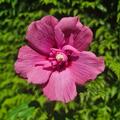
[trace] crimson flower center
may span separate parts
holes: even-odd
[[[36,62],[36,65],[40,65],[44,67],[42,68],[52,68],[50,67],[55,68],[59,68],[57,69],[61,68],[60,69],[68,66],[69,64],[70,62],[71,64],[71,56],[73,52],[75,54],[73,55],[78,55],[79,53],[79,51],[73,47],[69,45],[64,46],[62,49],[51,48],[51,51],[47,60],[38,62],[37,64]]]
[[[68,57],[66,53],[65,52],[65,51],[60,50],[62,49],[57,49],[53,48],[52,47],[49,59],[53,64],[54,62],[53,66],[55,63],[55,65],[67,62],[68,61]]]

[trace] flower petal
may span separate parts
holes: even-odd
[[[55,35],[58,46],[58,48],[62,48],[63,46],[67,44],[72,45],[73,43],[72,44],[73,40],[73,36],[75,35],[71,34],[77,29],[78,31],[80,28],[80,24],[78,24],[78,18],[76,17],[65,17],[61,19],[55,27]]]
[[[64,35],[60,28],[56,28],[58,29],[55,29],[55,38],[57,43],[57,47],[59,48],[63,48],[61,47],[65,44]]]
[[[43,69],[43,67],[42,66],[38,66],[36,67],[35,67],[27,74],[28,82],[36,84],[43,84],[48,81],[49,78],[51,73],[53,72],[50,70]]]
[[[79,30],[78,34],[77,32],[73,35],[75,35],[74,38],[74,42],[73,46],[79,50],[79,51],[83,51],[87,49],[92,40],[93,36],[93,34],[90,28],[86,26],[82,26],[82,27],[79,25],[80,30]]]
[[[62,35],[62,31],[64,35],[64,38],[61,38],[65,40],[65,44],[64,45],[68,45],[67,44],[71,45],[76,48],[80,51],[86,50],[91,42],[92,40],[93,34],[90,28],[86,26],[82,25],[78,18],[79,17],[64,17],[66,18],[62,18],[55,27],[55,29],[61,29],[61,33],[58,33]],[[63,41],[63,40],[60,40],[58,38],[58,42],[59,40],[61,44],[62,47],[63,44],[62,43],[61,41]]]
[[[43,89],[44,95],[46,95],[49,99],[54,101],[54,100],[65,102],[65,103],[70,101],[74,99],[77,93],[76,90],[76,88],[74,80],[73,80],[70,72],[69,69],[66,69],[60,72],[57,71],[53,72],[47,84]]]
[[[77,54],[81,53],[76,49],[70,45],[65,45],[62,49],[63,51],[67,51],[67,50]]]
[[[76,30],[81,30],[81,29],[83,26],[79,19],[78,20],[78,21],[76,25]]]
[[[18,58],[15,64],[15,69],[16,73],[20,74],[22,77],[27,78],[27,73],[32,70],[36,63],[42,60],[45,60],[45,57],[41,55],[28,46],[27,45],[22,47],[21,47],[19,51]]]
[[[94,80],[98,74],[99,74],[104,71],[105,66],[104,65],[104,61],[102,57],[97,57],[92,53],[91,52],[83,51],[84,52],[80,52],[79,57],[78,59],[74,61],[74,59],[70,67],[71,72],[76,82],[77,83],[82,85],[86,83],[85,82],[89,81],[90,80]]]
[[[70,34],[68,33],[74,30],[78,20],[78,17],[65,17],[61,19],[58,23],[55,28],[60,28],[63,32],[67,32],[66,35],[67,33]]]
[[[57,23],[58,22],[56,18],[52,16],[47,16],[45,17],[40,20],[32,22],[29,26],[26,34],[26,38],[31,46],[35,49],[38,50],[38,51],[48,55],[50,51],[50,48],[57,46],[56,45],[55,37],[54,32],[54,27]]]

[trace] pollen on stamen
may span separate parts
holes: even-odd
[[[56,56],[56,60],[59,61],[64,61],[64,56],[61,54],[57,54]]]

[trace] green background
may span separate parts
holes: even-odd
[[[49,119],[56,120],[120,120],[120,0],[0,0],[0,120],[51,120]],[[33,21],[39,19],[46,15],[52,15],[60,19],[65,16],[78,16],[83,24],[87,25],[91,28],[94,33],[94,39],[90,47],[90,51],[93,51],[96,55],[100,56],[104,56],[106,66],[105,70],[102,74],[98,76],[96,80],[88,83],[83,87],[78,87],[78,94],[77,98],[73,101],[67,104],[60,103],[58,102],[54,103],[47,101],[46,97],[43,96],[39,86],[32,85],[28,84],[25,80],[16,75],[13,66],[16,60],[17,56],[18,50],[22,45],[26,44],[25,37],[26,30],[28,25]]]

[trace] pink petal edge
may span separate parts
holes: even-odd
[[[53,72],[47,84],[43,89],[43,91],[44,95],[48,97],[51,101],[61,101],[66,103],[74,99],[77,94],[76,90],[76,86],[74,80],[72,78],[71,73],[69,69],[66,69],[66,70],[59,72],[57,71]]]
[[[16,61],[14,66],[16,73],[25,78],[27,78],[27,73],[31,71],[37,62],[42,61],[40,60],[45,60],[46,58],[42,55],[41,55],[28,46],[26,45],[24,46],[22,46],[19,50],[18,57],[17,61]]]
[[[80,52],[79,57],[79,59],[75,61],[73,61],[70,67],[71,72],[76,82],[77,83],[83,85],[87,82],[87,81],[96,79],[97,75],[104,71],[105,67],[103,57],[96,57],[95,54],[92,53],[92,52],[82,51],[84,52]]]
[[[56,46],[55,36],[54,32],[54,28],[58,21],[55,17],[51,16],[46,16],[44,17],[40,20],[32,22],[28,27],[27,33],[26,34],[26,38],[31,46],[32,47],[38,51],[39,53],[43,53],[44,54],[49,55],[50,49],[52,47]]]

